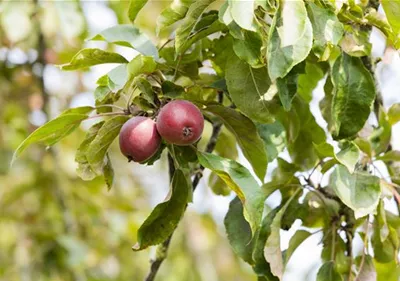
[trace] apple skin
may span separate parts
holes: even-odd
[[[159,134],[169,143],[182,146],[193,144],[201,137],[204,127],[204,117],[198,108],[191,102],[183,100],[176,100],[170,102],[163,107],[161,109],[158,115],[156,123]]]
[[[139,162],[143,162],[147,160],[155,154],[159,148],[161,144],[161,138],[157,131],[155,122],[151,118],[139,116],[137,116],[128,120],[122,127],[119,136],[119,143],[122,154],[126,156],[130,161]]]

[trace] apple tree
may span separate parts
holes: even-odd
[[[374,72],[379,61],[371,56],[370,32],[374,27],[384,35],[387,48],[400,49],[400,2],[396,0],[344,1],[262,0],[252,1],[176,0],[157,17],[157,33],[169,31],[171,37],[152,40],[135,26],[135,19],[148,0],[132,0],[128,12],[132,24],[119,25],[109,28],[90,38],[134,49],[138,54],[131,60],[116,52],[93,48],[81,49],[68,64],[59,66],[66,71],[82,70],[98,64],[119,64],[107,74],[98,78],[94,95],[96,106],[71,108],[36,130],[23,141],[15,152],[13,161],[30,145],[36,143],[52,146],[75,130],[83,120],[97,119],[76,151],[77,172],[84,180],[102,175],[108,187],[112,187],[114,174],[108,148],[119,137],[121,151],[127,158],[145,165],[152,165],[165,153],[169,159],[170,192],[165,201],[157,205],[140,227],[133,250],[138,251],[157,245],[157,255],[151,262],[147,281],[154,280],[159,268],[166,257],[171,239],[188,206],[196,197],[194,192],[205,170],[210,170],[209,186],[218,195],[235,194],[224,221],[227,237],[235,253],[253,268],[258,280],[282,280],[286,266],[295,250],[310,236],[322,232],[322,264],[317,273],[317,281],[362,280],[398,280],[400,273],[398,265],[400,225],[399,215],[388,210],[387,205],[394,202],[400,211],[400,151],[393,150],[391,142],[392,127],[400,120],[400,103],[385,109]],[[317,108],[322,114],[325,126],[318,122],[310,107],[316,87],[323,83],[324,97]],[[289,230],[297,219],[302,225],[293,235],[286,250],[281,249],[280,229]],[[265,203],[268,197],[278,191],[282,197],[278,207],[271,209]],[[240,148],[251,169],[239,164],[235,150]],[[356,238],[363,243],[363,249],[357,252],[352,249]],[[207,136],[203,131],[204,122],[211,124],[212,129]],[[376,118],[377,124],[372,126],[368,118]],[[199,138],[205,139],[205,145],[199,145]],[[389,176],[382,175],[382,165]],[[381,4],[385,13],[377,12]]]

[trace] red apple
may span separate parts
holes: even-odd
[[[125,123],[122,127],[119,135],[119,139],[120,149],[123,155],[125,155],[130,161],[139,162],[143,162],[147,160],[155,154],[159,148],[161,144],[161,138],[157,131],[155,122],[151,118],[138,116],[132,118]]]
[[[194,143],[200,139],[204,126],[204,117],[198,108],[191,102],[183,100],[176,100],[168,103],[160,110],[156,123],[158,132],[167,142],[178,145],[189,145]]]

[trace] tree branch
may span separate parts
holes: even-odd
[[[163,242],[163,243],[159,245],[157,249],[156,258],[150,261],[150,271],[144,281],[154,281],[161,265],[166,258],[171,240],[174,232]],[[210,153],[214,150],[222,127],[222,123],[216,121],[213,126],[212,134],[207,144],[205,151]],[[199,170],[194,176],[192,183],[192,188],[194,192],[199,183],[203,175],[204,166],[200,166]],[[171,181],[173,174],[175,170],[174,162],[172,156],[169,153],[168,156],[169,172],[170,180]]]

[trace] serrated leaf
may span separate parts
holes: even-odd
[[[263,123],[269,123],[273,121],[273,117],[269,111],[265,96],[271,84],[268,74],[267,68],[265,67],[254,69],[246,63],[241,60],[235,55],[233,55],[228,60],[225,77],[229,93],[234,103],[242,112],[255,121]]]
[[[18,147],[15,151],[12,158],[11,165],[13,164],[16,159],[30,144],[40,143],[50,147],[71,133],[77,128],[83,120],[87,119],[90,112],[95,108],[86,106],[87,107],[80,107],[66,110],[60,115],[56,118],[50,121],[37,129],[28,136]]]
[[[186,48],[186,41],[188,40],[189,36],[194,29],[195,26],[202,14],[205,10],[211,3],[216,0],[197,0],[190,6],[182,23],[176,30],[175,43],[176,52],[178,55],[184,53],[184,48]]]
[[[81,69],[100,64],[115,63],[127,63],[128,61],[122,56],[116,53],[104,51],[100,49],[93,48],[89,49],[84,49],[78,52],[72,59],[69,63],[61,66],[61,70],[68,70],[66,71]]]
[[[263,210],[265,197],[262,192],[260,187],[248,170],[240,164],[232,160],[220,157],[212,154],[200,152],[198,151],[197,153],[200,164],[220,176],[223,181],[233,190],[242,202],[244,209],[244,216],[249,223],[251,227],[253,235],[255,234],[259,227],[261,222],[261,218]]]
[[[332,261],[327,261],[329,262],[325,262],[320,268],[317,274],[317,281],[343,281],[343,279],[341,275],[336,271],[334,262]]]
[[[343,24],[340,22],[334,12],[330,10],[326,7],[323,8],[318,6],[312,2],[307,2],[307,10],[313,29],[314,40],[313,45],[313,49],[316,54],[321,57],[328,44],[337,45],[343,36],[344,30]]]
[[[346,166],[338,165],[334,171],[330,179],[330,185],[335,191],[335,192],[342,202],[352,209],[355,213],[355,217],[358,218],[365,216],[373,212],[376,208],[378,204],[381,192],[379,178],[364,172],[357,172],[350,174]]]
[[[157,60],[158,58],[158,51],[154,44],[150,41],[148,37],[142,33],[139,29],[130,24],[126,24],[122,25],[118,25],[104,30],[89,40],[98,40],[105,41],[119,45],[132,48],[138,51],[143,55],[152,56]]]
[[[267,55],[269,75],[272,81],[276,80],[278,78],[283,78],[296,65],[305,59],[308,55],[312,46],[313,32],[311,23],[307,16],[307,13],[304,2],[299,0],[284,0],[280,2],[279,8],[274,17],[269,33],[269,37],[267,49]]]
[[[302,190],[299,188],[285,203],[276,215],[272,221],[271,226],[271,232],[266,242],[264,250],[264,256],[266,260],[270,265],[272,274],[277,277],[281,280],[283,275],[284,267],[283,259],[282,257],[280,245],[280,235],[281,221],[284,214],[289,205],[292,201],[299,193]]]
[[[285,257],[285,263],[284,261],[285,266],[287,265],[291,257],[295,251],[311,234],[311,233],[305,230],[299,230],[290,238],[288,249],[286,250]]]
[[[244,1],[240,0],[228,0],[229,6],[228,5],[228,10],[233,20],[242,28],[252,31],[256,31],[255,16],[254,12],[255,6],[255,1],[253,0],[248,0]]]
[[[166,201],[157,205],[153,210],[149,216],[140,227],[138,231],[138,242],[132,249],[136,251],[144,249],[150,246],[159,244],[165,241],[170,236],[177,226],[185,211],[188,199],[189,191],[192,187],[187,177],[183,171],[179,169],[177,169],[174,174],[171,185],[171,191]]]
[[[149,0],[130,0],[130,3],[128,12],[128,16],[131,22],[133,23],[135,20],[137,16],[140,11],[145,5],[148,1]]]
[[[241,202],[239,198],[235,197],[230,203],[229,208],[224,220],[224,224],[226,229],[228,239],[231,246],[237,255],[250,265],[254,264],[252,256],[254,239],[252,241],[252,232],[249,223],[245,219],[243,215],[243,207]]]
[[[184,18],[188,10],[190,5],[195,1],[193,0],[173,0],[173,1],[170,6],[163,10],[160,15],[157,19],[157,34],[165,28]]]
[[[263,181],[265,176],[268,162],[267,156],[262,139],[261,139],[253,122],[243,115],[233,109],[218,105],[207,105],[204,110],[209,112],[219,117],[227,128],[233,133],[236,138],[238,143],[242,150],[244,155],[248,160],[252,166],[257,176]]]
[[[93,170],[98,174],[102,173],[105,162],[105,156],[107,152],[109,147],[114,140],[118,135],[122,126],[129,118],[128,116],[117,116],[107,120],[99,130],[96,136],[89,146],[86,153],[87,160]]]
[[[372,104],[375,98],[375,84],[371,75],[363,65],[360,59],[343,53],[341,57],[335,63],[332,70],[332,80],[334,87],[334,93],[332,107],[332,114],[335,130],[335,137],[338,139],[348,138],[354,136],[364,125],[370,113]]]
[[[129,62],[127,68],[129,75],[130,78],[134,78],[140,74],[149,74],[155,71],[157,67],[157,65],[153,58],[154,57],[148,56],[138,55],[133,59]]]

